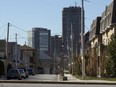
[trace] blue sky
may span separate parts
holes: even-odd
[[[27,32],[22,31],[21,29],[28,31],[32,29],[32,27],[40,27],[47,28],[51,30],[52,35],[59,34],[61,35],[62,29],[62,13],[63,7],[65,7],[74,6],[76,1],[77,5],[77,6],[81,6],[81,0],[0,0],[0,39],[4,39],[6,36],[6,31],[5,31],[7,27],[7,23],[9,22],[13,25],[11,26],[10,27],[10,41],[15,41],[15,33],[19,34],[18,35],[18,43],[20,44],[24,44],[27,39]],[[101,13],[105,10],[105,6],[110,4],[112,0],[88,0],[84,2],[85,14],[85,24],[88,29],[86,29],[87,32],[90,27],[91,22],[92,24],[93,18],[94,20],[97,16],[101,16]],[[12,26],[15,25],[16,27]],[[91,2],[86,2],[89,1]],[[19,28],[16,28],[17,27]]]

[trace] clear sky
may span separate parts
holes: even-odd
[[[11,23],[10,30],[10,41],[15,41],[15,33],[19,34],[18,35],[18,39],[17,40],[19,44],[24,44],[27,39],[27,31],[31,30],[34,27],[40,27],[47,28],[51,30],[52,35],[59,34],[61,35],[62,33],[62,13],[63,7],[75,6],[75,1],[77,5],[77,6],[81,6],[81,0],[0,0],[0,39],[4,39],[6,36],[7,23],[9,22]],[[88,31],[93,20],[94,19],[98,16],[101,16],[101,14],[105,9],[106,5],[108,5],[110,4],[112,0],[88,0],[84,2],[85,14],[85,21],[86,31]],[[22,31],[23,30],[25,31]]]

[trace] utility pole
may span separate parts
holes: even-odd
[[[24,50],[25,54],[24,58],[25,68],[27,68],[27,60],[26,53],[27,55],[26,50],[26,40],[25,43],[25,52]]]
[[[71,22],[71,38],[70,36],[71,40],[71,62],[72,70],[72,74],[74,74],[74,67],[73,54],[73,27]]]
[[[54,48],[54,75],[56,72],[56,67],[55,63],[56,57],[56,48]]]
[[[15,35],[16,42],[15,45],[15,55],[16,67],[17,69],[18,61],[17,48],[17,32]]]
[[[81,12],[81,53],[82,67],[82,79],[85,79],[85,62],[84,49],[84,2],[85,1],[81,0],[82,5]]]
[[[6,46],[6,55],[5,68],[5,78],[7,76],[7,72],[8,60],[8,47],[9,35],[9,29],[10,23],[8,23],[7,29],[7,33]]]

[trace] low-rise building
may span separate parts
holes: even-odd
[[[102,33],[102,41],[103,45],[108,45],[108,43],[110,40],[111,35],[114,34],[116,35],[116,0],[113,0],[111,4],[108,6],[106,6],[105,10],[102,14],[101,20],[100,23],[100,33]]]
[[[105,52],[103,50],[105,45],[106,47],[110,41],[111,35],[114,35],[112,34],[116,35],[116,16],[115,18],[116,14],[116,0],[113,0],[110,5],[106,6],[105,11],[103,12],[101,17],[98,17],[94,20],[93,21],[91,25],[90,34],[89,39],[91,44],[91,48],[92,54],[90,55],[93,55],[93,59],[92,59],[93,61],[91,62],[89,61],[91,65],[95,65],[92,67],[94,68],[93,72],[96,76],[100,77],[104,75],[105,71],[104,62],[105,58],[104,60],[105,57],[102,56],[106,55],[105,56],[107,55],[103,53]]]
[[[100,28],[100,23],[101,17],[98,17],[94,20],[93,21],[90,28],[90,34],[89,39],[91,46],[91,52],[92,50],[90,61],[94,66],[92,66],[92,72],[93,70],[92,74],[96,76],[99,74],[99,54],[98,56],[99,46],[100,45],[102,38],[101,39]]]
[[[36,73],[38,73],[39,61],[39,59],[37,55],[37,50],[34,48],[32,48],[26,45],[20,46],[21,48],[21,52],[20,63],[20,67],[27,68],[33,68],[34,69]]]

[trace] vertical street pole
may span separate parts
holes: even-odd
[[[56,49],[54,47],[54,75],[56,70],[55,67],[55,61],[56,53]]]
[[[98,71],[98,77],[101,78],[101,74],[100,61],[100,49],[101,45],[99,43],[98,46],[98,63],[97,61],[98,65],[97,63]]]
[[[64,77],[64,55],[63,54],[64,50],[63,52],[64,48],[64,43],[62,43],[62,51],[61,64],[62,67],[61,72],[61,76]],[[62,39],[62,41],[63,41],[63,40]]]
[[[82,79],[85,79],[85,64],[84,51],[84,2],[85,1],[81,0],[82,5],[81,12],[81,53],[82,67]]]
[[[16,67],[17,69],[18,63],[17,65],[18,60],[17,53],[17,34],[15,34],[16,43],[15,44],[15,55]]]
[[[27,59],[26,54],[27,54],[26,51],[26,40],[25,42],[25,52],[24,50],[25,53],[24,58],[25,68],[27,68],[27,62],[26,57]]]
[[[72,30],[73,27],[71,22],[71,62],[72,70],[72,74],[74,74],[74,69],[73,64],[74,66],[73,55],[73,28]]]
[[[71,73],[71,61],[70,50],[69,41],[67,37],[67,43],[68,55],[68,64],[70,75]]]
[[[8,60],[8,47],[9,35],[9,29],[10,23],[8,23],[7,31],[7,35],[6,46],[6,55],[5,68],[5,78],[7,76],[7,72]]]

